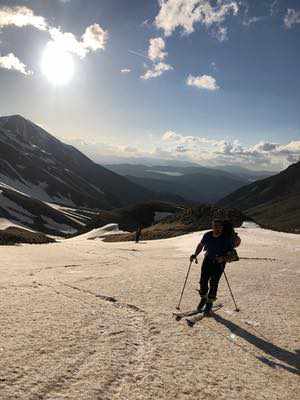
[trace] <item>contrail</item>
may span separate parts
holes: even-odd
[[[131,54],[139,56],[148,60],[152,61],[150,58],[141,53],[135,51],[129,50],[129,54],[130,52]]]

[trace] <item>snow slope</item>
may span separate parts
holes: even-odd
[[[74,238],[56,244],[12,247],[0,247],[0,302],[1,324],[0,347],[0,399],[6,399],[113,400],[168,400],[172,399],[249,400],[295,400],[299,398],[299,302],[298,291],[300,276],[299,262],[300,250],[300,236],[254,228],[242,228],[238,230],[243,242],[239,250],[241,261],[227,266],[227,274],[241,311],[235,314],[225,279],[221,281],[218,300],[225,306],[218,311],[215,318],[202,320],[192,330],[183,322],[176,322],[172,316],[188,268],[188,258],[204,232],[195,233],[171,239],[136,243],[105,243],[99,241]],[[181,309],[192,309],[199,300],[196,290],[200,266],[193,265]]]

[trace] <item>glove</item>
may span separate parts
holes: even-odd
[[[197,265],[198,263],[197,256],[194,254],[190,256],[190,262],[192,263],[194,260]]]

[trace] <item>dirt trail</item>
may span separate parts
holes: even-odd
[[[298,291],[300,276],[299,262],[300,250],[300,236],[256,229],[239,229],[243,242],[240,249],[241,261],[228,266],[227,274],[241,309],[241,313],[235,313],[225,280],[221,283],[218,301],[224,303],[224,307],[217,312],[215,318],[202,320],[191,329],[184,321],[176,322],[172,315],[187,270],[187,257],[198,243],[199,233],[173,239],[136,244],[132,243],[103,243],[98,240],[68,240],[58,244],[30,246],[0,247],[0,307],[1,319],[0,342],[0,399],[45,400],[67,400],[225,399],[291,399],[299,399],[299,296]],[[194,265],[183,302],[183,309],[193,309],[198,300],[197,287],[199,267]]]

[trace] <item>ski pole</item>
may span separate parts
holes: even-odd
[[[231,296],[235,305],[235,311],[238,312],[241,310],[237,307],[237,303],[236,302],[232,291],[230,285],[226,274],[224,270],[224,275],[229,289]]]
[[[188,278],[190,271],[193,261],[191,261],[188,269],[184,284],[182,290],[180,297],[179,302],[176,308],[178,310],[180,310],[180,306],[184,292]],[[196,264],[198,263],[197,259],[195,259]]]

